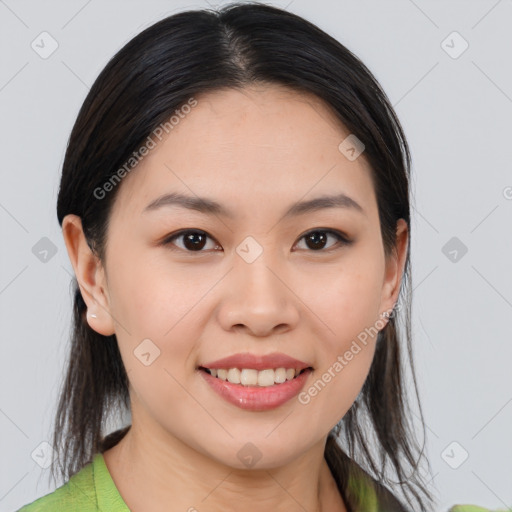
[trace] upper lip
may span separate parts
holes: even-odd
[[[283,353],[275,353],[264,355],[257,355],[249,353],[239,353],[217,360],[202,364],[198,367],[213,369],[219,369],[242,368],[260,370],[278,368],[287,368],[304,369],[312,366],[308,363],[304,362]]]

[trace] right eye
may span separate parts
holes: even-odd
[[[182,230],[167,237],[162,243],[164,245],[177,245],[173,242],[178,239],[183,240],[183,246],[178,248],[186,252],[208,252],[202,250],[206,244],[206,240],[209,239],[213,241],[214,239],[205,232],[200,230],[190,230]],[[215,247],[219,247],[218,243],[216,243]],[[172,251],[176,249],[171,247]]]

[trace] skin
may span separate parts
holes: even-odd
[[[79,216],[68,215],[63,222],[63,235],[88,311],[98,315],[87,319],[91,328],[104,335],[116,335],[130,382],[132,427],[124,439],[103,456],[124,501],[134,512],[244,510],[259,511],[347,511],[323,455],[327,435],[349,409],[362,388],[372,361],[377,336],[369,337],[366,345],[307,405],[293,399],[273,410],[250,412],[230,404],[213,392],[196,369],[197,365],[239,352],[262,354],[280,351],[309,363],[314,369],[304,389],[318,380],[366,327],[386,325],[379,315],[396,305],[406,254],[408,227],[401,218],[397,226],[397,253],[385,259],[370,168],[363,155],[351,162],[337,148],[349,132],[318,98],[271,84],[239,90],[225,90],[196,96],[198,104],[140,164],[122,180],[109,225],[105,263],[97,260],[84,239]],[[172,206],[142,213],[146,205],[166,191],[212,198],[234,211],[232,220]],[[292,203],[342,191],[363,206],[364,214],[351,209],[329,208],[280,221],[281,216]],[[181,229],[198,229],[209,235],[199,254],[182,236],[167,245],[158,242]],[[323,246],[308,242],[304,235],[318,228],[339,230],[355,242],[344,246],[331,234]],[[132,352],[147,337],[162,351],[150,366],[145,366]],[[250,264],[236,253],[236,248],[247,236],[253,236],[264,252]],[[246,468],[236,454],[247,442],[253,443],[263,455],[254,467]]]

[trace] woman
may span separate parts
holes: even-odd
[[[384,92],[365,65],[341,44],[304,19],[274,7],[248,3],[211,11],[191,11],[173,15],[146,29],[122,48],[99,75],[80,111],[67,148],[57,206],[58,218],[75,275],[74,325],[68,369],[56,416],[54,443],[57,454],[52,471],[61,473],[67,484],[20,510],[204,511],[209,510],[428,511],[434,501],[420,472],[423,456],[407,418],[408,402],[402,378],[401,355],[406,349],[416,390],[410,338],[410,261],[409,150],[400,124]],[[131,413],[131,424],[105,437],[104,422],[117,406]],[[397,315],[402,314],[405,328],[398,330]]]

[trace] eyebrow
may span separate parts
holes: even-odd
[[[209,215],[217,215],[233,219],[235,218],[234,213],[216,201],[208,198],[195,197],[177,193],[168,193],[158,197],[146,206],[142,213],[156,210],[162,207],[171,207],[176,206],[197,211]],[[360,204],[350,197],[343,193],[335,195],[326,195],[310,200],[297,202],[291,205],[280,220],[291,217],[330,208],[337,208],[350,209],[360,213],[366,215],[365,211]]]

